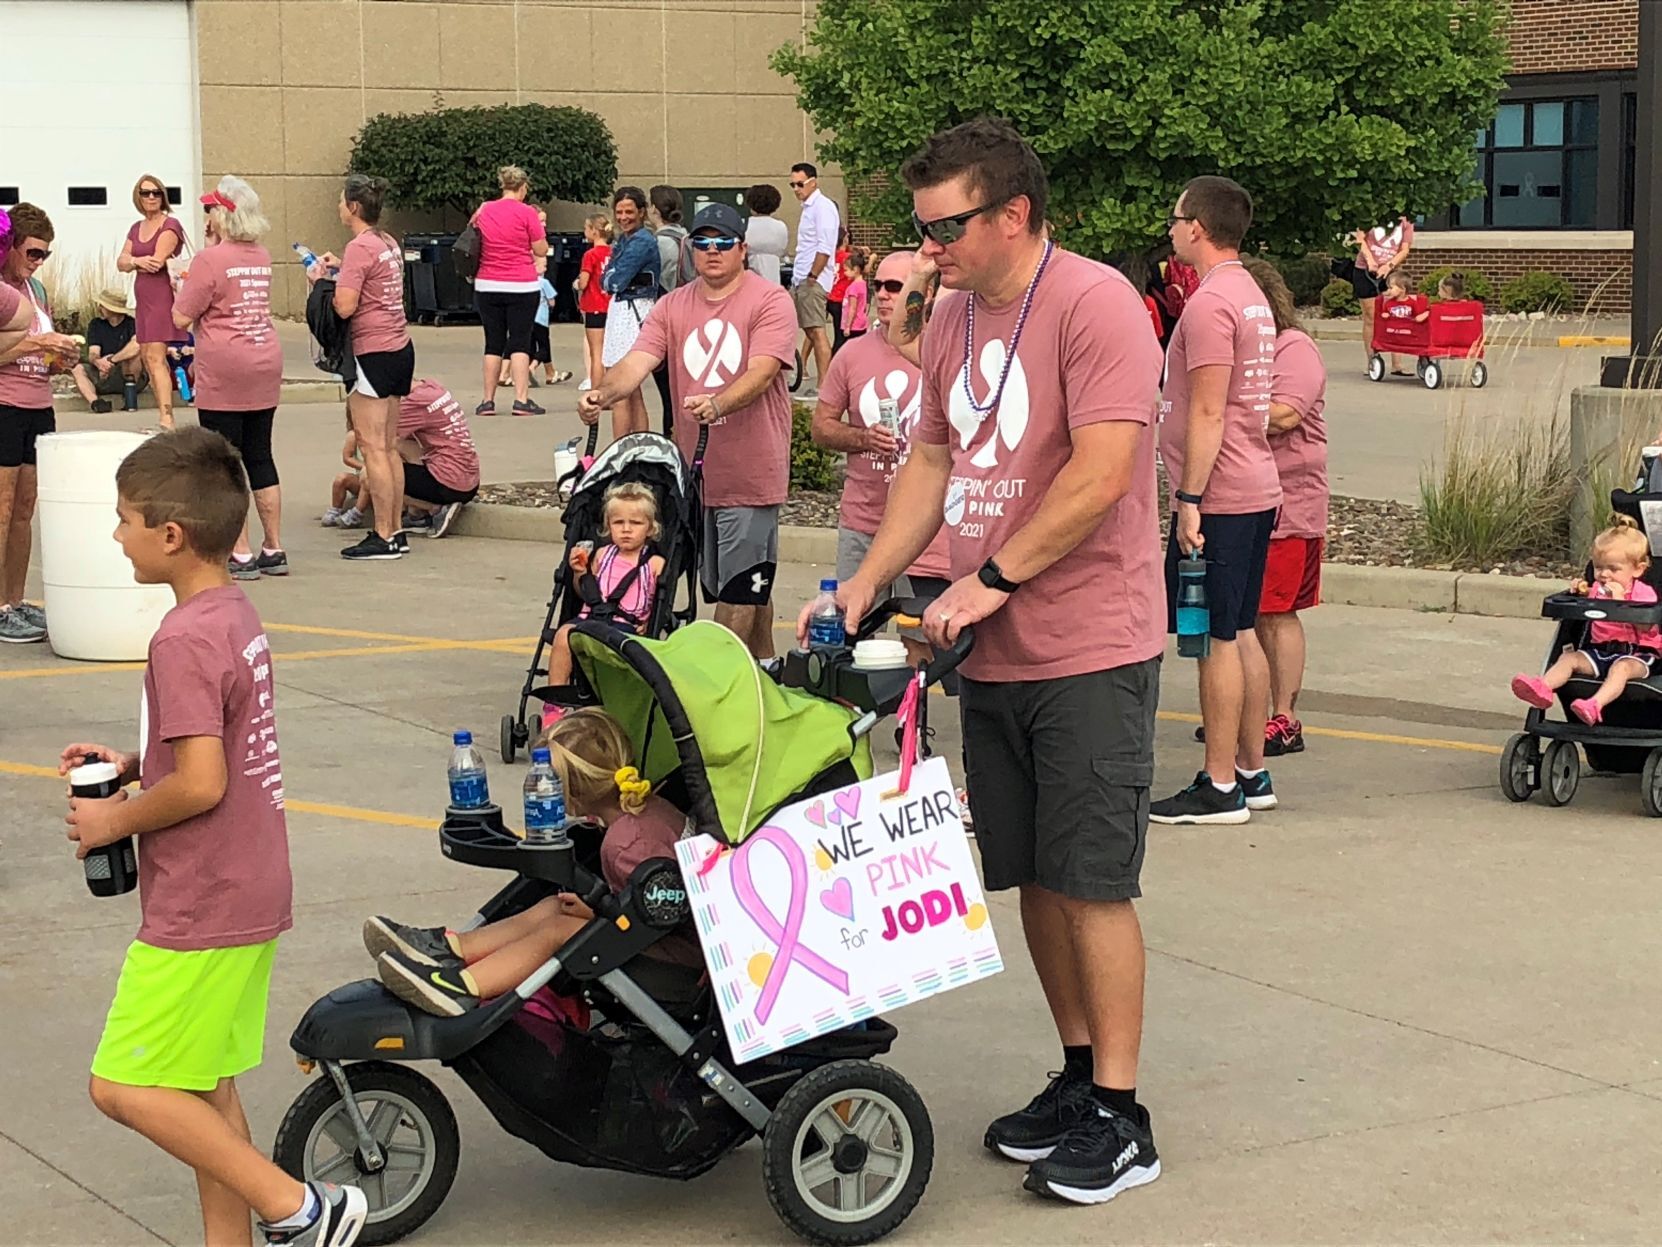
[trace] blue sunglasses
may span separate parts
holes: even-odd
[[[696,236],[688,239],[689,244],[697,251],[714,251],[724,253],[733,249],[739,244],[739,239],[727,236]]]

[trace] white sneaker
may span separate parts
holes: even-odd
[[[593,387],[590,379],[584,378],[579,384],[577,388],[580,392],[589,390]]]

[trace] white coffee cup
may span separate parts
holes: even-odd
[[[891,638],[878,637],[859,642],[855,646],[853,652],[853,665],[856,670],[869,671],[890,669],[909,665],[906,649],[902,641]]]

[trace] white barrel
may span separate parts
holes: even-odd
[[[115,472],[125,456],[145,440],[145,435],[126,431],[90,431],[48,434],[37,439],[41,563],[50,646],[60,657],[100,661],[144,660],[150,639],[175,600],[169,586],[136,584],[132,567],[112,535],[118,522]]]

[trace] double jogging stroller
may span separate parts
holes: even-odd
[[[702,428],[692,464],[688,464],[672,440],[649,431],[625,435],[593,459],[598,426],[591,426],[583,462],[556,485],[573,484],[564,514],[565,542],[556,564],[546,612],[514,712],[501,717],[499,752],[508,765],[536,734],[540,710],[531,703],[569,704],[573,693],[538,682],[547,676],[546,656],[560,627],[576,618],[585,603],[591,606],[591,617],[603,620],[611,616],[612,603],[586,603],[570,567],[571,552],[578,542],[596,540],[604,530],[604,500],[607,489],[624,482],[644,483],[654,491],[662,534],[651,550],[666,560],[642,634],[659,638],[696,617],[698,555],[702,534],[701,483],[708,428]],[[685,604],[676,606],[677,589],[685,584]]]
[[[284,1116],[273,1154],[296,1177],[357,1184],[369,1198],[364,1244],[386,1244],[414,1231],[436,1213],[455,1177],[461,1147],[455,1117],[440,1089],[405,1063],[435,1060],[455,1070],[505,1129],[563,1163],[680,1179],[697,1176],[754,1134],[762,1138],[762,1177],[773,1208],[792,1229],[812,1242],[851,1245],[875,1241],[904,1221],[923,1194],[933,1163],[933,1134],[926,1105],[905,1077],[872,1059],[888,1051],[898,1032],[878,1017],[741,1065],[734,1065],[706,971],[641,956],[655,942],[689,925],[690,901],[676,861],[662,857],[643,863],[616,897],[600,877],[597,834],[573,831],[573,846],[529,845],[505,827],[500,811],[450,813],[440,828],[441,851],[457,862],[512,872],[514,879],[481,907],[470,927],[509,916],[560,889],[580,894],[597,916],[517,988],[458,1018],[436,1017],[405,1004],[372,978],[339,987],[311,1005],[290,1040],[304,1070],[323,1068]],[[783,805],[872,776],[869,732],[899,706],[914,671],[856,672],[849,646],[792,654],[769,674],[730,630],[698,621],[661,640],[644,639],[600,622],[581,621],[570,634],[574,659],[600,703],[626,727],[645,775],[706,834],[735,845]],[[923,671],[926,685],[958,665],[974,642],[970,629]],[[876,633],[901,606],[891,601],[872,614],[856,640]],[[584,1025],[562,1003],[579,998],[592,1010]]]

